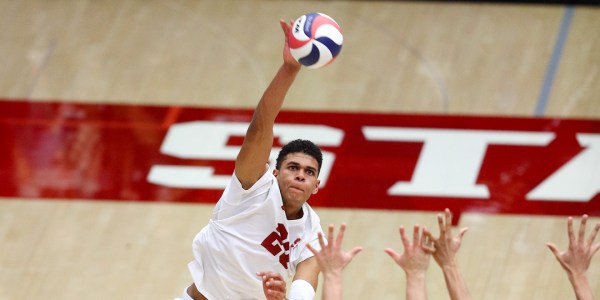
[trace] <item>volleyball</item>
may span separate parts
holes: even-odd
[[[337,56],[341,50],[343,42],[343,36],[340,27],[336,21],[329,16],[322,13],[308,13],[295,20],[290,30],[288,39],[292,56],[301,64],[309,68],[319,68],[330,64]]]

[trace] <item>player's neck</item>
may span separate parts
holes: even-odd
[[[303,212],[302,206],[298,207],[288,207],[284,205],[284,209],[286,214],[286,218],[289,220],[294,220],[302,218],[304,213]]]

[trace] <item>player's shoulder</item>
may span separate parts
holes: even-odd
[[[251,182],[251,184],[246,188],[243,187],[242,181],[239,177],[237,172],[234,170],[229,186],[230,186],[236,189],[241,190],[245,192],[251,192],[264,186],[268,186],[273,184],[276,179],[272,173],[267,164],[267,166],[263,174],[257,179]]]
[[[305,210],[305,212],[307,219],[306,221],[316,225],[319,225],[320,223],[320,218],[316,211],[307,203],[304,203],[303,207]]]

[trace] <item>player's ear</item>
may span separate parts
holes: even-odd
[[[279,170],[277,169],[273,169],[273,174],[276,178],[279,172]]]
[[[314,190],[313,190],[312,194],[316,194],[318,192],[320,183],[320,180],[317,180],[315,186]]]

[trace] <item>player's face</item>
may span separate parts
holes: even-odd
[[[292,206],[299,209],[308,199],[312,194],[316,194],[318,190],[318,186],[320,182],[318,179],[318,164],[315,158],[309,155],[302,153],[289,153],[282,162],[279,170],[274,170],[274,174],[277,178],[279,186],[285,206]]]

